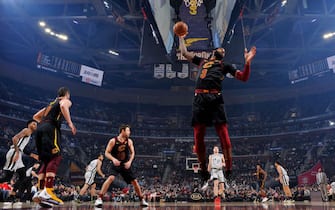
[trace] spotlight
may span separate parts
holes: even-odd
[[[108,2],[107,1],[103,1],[105,8],[109,9],[110,7]]]
[[[50,34],[48,35],[54,36],[62,40],[66,40],[64,41],[68,40],[68,36],[64,34],[59,34],[53,31],[52,28],[46,27],[47,26],[45,22],[43,21],[39,21],[39,23],[38,23],[40,27],[44,28],[45,33]]]
[[[107,51],[111,54],[116,55],[117,55],[118,57],[119,53],[113,50],[112,50]]]
[[[287,0],[282,0],[281,3],[281,7],[283,7],[287,4]]]
[[[43,21],[39,21],[39,26],[41,27],[45,27],[46,25],[47,24]]]
[[[60,39],[64,40],[68,40],[68,37],[66,35],[62,34],[58,34],[57,38],[58,37]]]
[[[333,33],[327,33],[323,35],[324,40],[325,39],[328,39],[334,36],[335,34],[335,32],[331,32]]]

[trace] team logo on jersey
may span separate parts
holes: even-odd
[[[126,147],[126,145],[120,145],[118,148],[118,152],[122,152],[125,151]]]
[[[206,77],[208,70],[209,69],[214,65],[220,63],[216,60],[211,60],[207,62],[206,62],[203,64],[201,72],[199,77],[200,79],[204,79]],[[223,77],[219,79],[223,80],[225,78]]]

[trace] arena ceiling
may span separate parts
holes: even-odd
[[[153,68],[151,64],[140,63],[144,18],[142,10],[144,0],[14,0],[1,0],[0,7],[0,59],[36,69],[36,60],[39,52],[96,68],[105,71],[103,86],[108,87],[164,88],[168,89],[177,86],[193,86],[194,81],[186,79],[154,79],[153,74]],[[335,32],[335,0],[237,0],[230,21],[225,39],[222,44],[226,49],[229,58],[232,63],[243,65],[243,36],[247,47],[254,45],[257,46],[257,56],[253,63],[251,81],[245,84],[227,82],[232,88],[251,87],[255,88],[280,87],[290,85],[287,73],[303,65],[307,65],[335,54],[335,38],[323,39],[325,33]],[[52,36],[39,25],[39,21],[44,21],[54,33]],[[167,56],[154,49],[152,55],[154,64],[157,56],[163,58]],[[62,41],[56,33],[66,35],[68,39]],[[241,31],[242,20],[245,31]],[[239,16],[243,10],[242,19]],[[115,56],[112,51],[119,53]],[[232,40],[228,45],[228,39]]]

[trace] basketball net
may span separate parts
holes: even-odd
[[[193,168],[194,173],[198,173],[199,171],[199,166],[200,165],[194,164],[192,168]]]

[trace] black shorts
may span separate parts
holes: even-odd
[[[227,117],[225,112],[224,101],[222,96],[221,93],[199,93],[194,96],[193,100],[192,115],[192,127],[196,124],[204,124],[207,126],[211,126],[217,124],[226,123],[227,121]]]
[[[38,127],[36,131],[35,141],[38,154],[41,161],[48,161],[52,159],[54,157],[59,155],[60,151],[60,136],[61,138],[60,130],[55,126],[50,123],[46,122],[45,123],[41,123]]]
[[[112,162],[111,161],[111,166],[109,171],[109,175],[117,176],[119,174],[123,177],[124,181],[128,184],[131,184],[131,181],[135,180],[136,178],[133,172],[132,171],[132,167],[128,168],[130,169],[125,169],[124,164],[123,166],[122,162],[120,166],[114,166]]]
[[[263,185],[263,180],[258,180],[258,182],[260,189],[263,189],[265,187],[261,185]],[[265,185],[265,182],[264,183]]]

